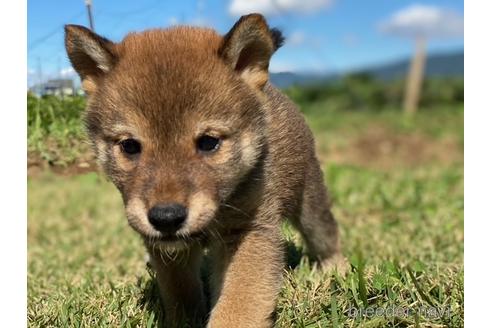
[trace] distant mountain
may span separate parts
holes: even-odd
[[[320,74],[300,73],[282,72],[280,73],[270,73],[270,81],[276,86],[282,88],[288,87],[292,85],[305,85],[314,84],[327,81],[332,79],[336,76],[332,74]]]
[[[306,85],[335,80],[347,74],[363,72],[368,73],[378,79],[387,80],[402,78],[407,74],[411,59],[407,58],[401,60],[380,65],[373,66],[346,72],[327,74],[291,73],[271,73],[270,78],[273,84],[281,88],[288,87],[292,85]],[[425,72],[427,77],[447,76],[464,77],[464,51],[460,51],[451,53],[431,54],[427,57]]]
[[[425,71],[425,75],[429,77],[444,76],[464,76],[464,52],[460,52],[458,53],[436,54],[432,54],[427,57]],[[389,80],[392,79],[406,77],[410,63],[410,59],[406,59],[395,62],[375,67],[370,67],[361,71],[367,72],[379,79]]]

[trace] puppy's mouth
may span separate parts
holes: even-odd
[[[166,234],[160,233],[160,236],[153,236],[143,235],[145,242],[149,244],[155,244],[164,245],[169,244],[184,243],[184,244],[192,242],[197,242],[202,241],[206,239],[206,234],[200,230],[199,232],[195,232],[188,234]]]

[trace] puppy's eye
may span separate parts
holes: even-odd
[[[220,139],[218,138],[207,135],[202,135],[204,136],[199,137],[197,141],[197,147],[199,151],[204,152],[212,152],[217,151],[220,145]]]
[[[131,139],[126,139],[121,141],[120,144],[121,150],[125,153],[129,155],[133,155],[137,154],[141,152],[141,145],[137,140],[133,139],[129,138]]]

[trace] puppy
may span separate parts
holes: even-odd
[[[341,260],[337,225],[330,210],[330,203],[314,148],[313,136],[295,105],[267,81],[270,58],[283,42],[282,33],[269,27],[261,14],[244,15],[224,37],[210,29],[191,27],[176,27],[132,33],[117,44],[80,26],[67,25],[65,39],[67,53],[73,66],[80,76],[87,96],[86,126],[100,165],[122,194],[129,225],[140,234],[149,252],[160,290],[168,326],[197,325],[205,324],[209,327],[270,327],[278,293],[281,286],[284,263],[284,248],[280,229],[283,218],[289,219],[302,235],[312,255],[327,269]],[[211,269],[211,300],[205,300],[199,269],[205,249],[213,262]]]

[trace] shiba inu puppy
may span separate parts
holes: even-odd
[[[224,37],[210,29],[191,27],[175,27],[128,34],[120,43],[115,43],[80,26],[67,25],[65,39],[67,52],[73,66],[80,76],[87,96],[86,126],[100,165],[122,194],[129,224],[141,235],[149,253],[161,293],[167,325],[179,326],[184,322],[211,327],[270,327],[281,283],[284,264],[284,246],[280,228],[283,218],[289,219],[302,235],[311,253],[324,268],[330,268],[341,260],[337,225],[330,211],[330,203],[314,148],[313,137],[297,107],[267,81],[270,57],[282,44],[283,38],[278,30],[269,28],[262,15],[252,14],[242,17]],[[205,299],[200,276],[200,267],[204,249],[213,261],[210,280],[211,300]]]

